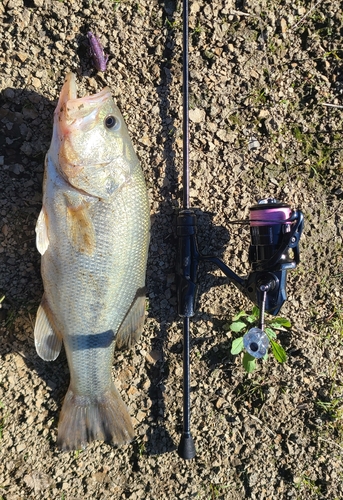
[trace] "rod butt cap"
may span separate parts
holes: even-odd
[[[184,434],[181,438],[180,443],[178,449],[178,453],[180,457],[186,460],[188,460],[194,458],[196,454],[194,442],[192,437],[191,435],[185,436]]]

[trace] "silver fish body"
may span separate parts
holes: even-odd
[[[63,341],[70,371],[70,385],[62,407],[58,429],[58,446],[63,450],[79,449],[95,439],[104,440],[120,445],[132,440],[134,434],[128,411],[114,385],[112,371],[114,349],[129,347],[138,339],[143,328],[145,312],[145,297],[144,290],[150,221],[147,192],[141,167],[134,151],[124,121],[107,88],[93,96],[77,99],[74,75],[68,74],[55,113],[53,139],[46,158],[43,205],[37,224],[37,246],[42,255],[41,269],[44,286],[44,294],[37,316],[35,328],[35,343],[38,354],[45,360],[54,360],[58,355]]]

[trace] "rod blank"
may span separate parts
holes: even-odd
[[[183,337],[184,341],[183,350],[183,432],[178,449],[178,453],[180,457],[187,460],[195,457],[196,453],[193,439],[191,435],[190,428],[190,353],[189,317],[185,317],[183,325],[184,333]]]
[[[188,17],[188,0],[183,0],[183,208],[188,210],[190,201],[189,200],[189,61],[188,57],[189,47],[188,24],[189,24]]]

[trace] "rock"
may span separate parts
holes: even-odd
[[[281,18],[280,23],[281,31],[284,35],[287,31],[287,29],[288,29],[286,20],[283,18]]]
[[[194,109],[190,109],[189,112],[189,119],[194,123],[201,123],[205,121],[205,111],[202,109],[196,108]]]
[[[17,52],[17,56],[21,62],[25,62],[29,57],[29,54],[24,52]]]
[[[146,355],[146,359],[149,363],[154,364],[158,361],[162,360],[162,351],[152,350]]]
[[[31,79],[32,84],[35,88],[39,88],[41,87],[41,83],[40,79],[36,78],[37,77],[32,77],[32,81]]]
[[[248,147],[249,151],[253,150],[257,150],[260,149],[260,144],[256,137],[252,136],[251,136],[249,140]]]

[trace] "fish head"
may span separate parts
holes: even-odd
[[[74,73],[69,73],[62,88],[54,116],[54,126],[53,137],[49,153],[59,173],[70,185],[86,194],[108,201],[122,185],[130,180],[131,170],[138,162],[123,118],[111,95],[110,90],[106,87],[99,93],[81,98],[77,98],[76,79]]]

